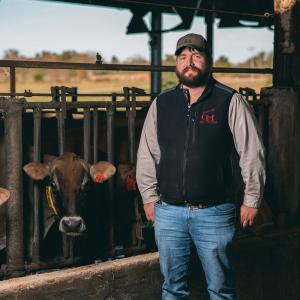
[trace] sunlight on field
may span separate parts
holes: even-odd
[[[19,93],[29,90],[34,93],[50,93],[50,86],[57,86],[78,87],[78,93],[101,93],[105,94],[118,93],[123,93],[123,87],[135,87],[144,89],[146,93],[150,93],[150,73],[144,72],[106,72],[103,74],[98,75],[92,80],[83,79],[81,80],[71,81],[66,79],[65,81],[59,80],[50,80],[44,81],[40,80],[36,81],[32,80],[17,79],[16,90]],[[262,87],[272,86],[272,75],[248,74],[214,74],[214,77],[219,81],[237,90],[241,87],[248,87],[254,89],[258,94]],[[176,85],[178,81],[176,75],[172,73],[164,73],[163,76],[162,88],[165,89]],[[111,100],[109,96],[104,97],[78,97],[79,101]],[[9,84],[8,80],[0,81],[0,92],[9,92]],[[32,98],[28,97],[26,101],[50,101],[51,97],[36,97]]]

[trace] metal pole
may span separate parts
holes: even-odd
[[[152,11],[152,18],[151,23],[152,27],[152,31],[150,34],[150,40],[151,62],[151,66],[157,66],[161,65],[162,57],[162,32],[161,34],[162,28],[162,15],[160,11]],[[152,70],[151,75],[151,93],[159,93],[161,90],[162,84],[161,80],[162,82],[161,72],[153,72]]]
[[[213,13],[208,13],[205,18],[206,26],[206,34],[207,42],[211,51],[211,54],[213,58],[213,44],[214,32],[213,28],[214,24],[214,17]]]
[[[94,108],[93,113],[93,163],[97,163],[98,159],[98,109],[96,108]]]
[[[274,48],[273,71],[273,85],[276,86],[293,87],[295,84],[295,80],[298,71],[297,68],[294,68],[295,64],[295,59],[297,47],[296,46],[296,37],[297,35],[295,31],[297,27],[294,15],[297,15],[295,10],[294,1],[287,1],[284,5],[280,5],[285,1],[279,0],[274,0]]]
[[[58,142],[59,156],[62,155],[63,155],[65,147],[65,120],[63,114],[63,112],[59,110],[57,110],[56,115],[57,113],[58,127]]]
[[[5,148],[6,154],[5,158],[6,166],[6,186],[9,190],[11,194],[10,198],[7,204],[7,261],[8,275],[14,277],[24,275],[24,252],[23,229],[23,220],[22,175],[22,118],[23,102],[19,100],[12,98],[9,104],[5,120]]]
[[[114,124],[115,108],[114,104],[116,101],[116,97],[113,93],[112,97],[113,105],[107,109],[107,143],[108,161],[113,164],[115,160],[114,155]],[[109,248],[108,250],[110,255],[114,255],[114,210],[115,212],[114,203],[114,178],[110,178],[108,182],[109,190],[109,210],[110,214],[109,229]]]
[[[32,252],[32,263],[40,263],[40,210],[39,206],[40,200],[40,195],[39,184],[36,182],[34,182],[33,191],[33,224],[34,228],[33,229]],[[33,111],[34,122],[34,126],[33,130],[34,136],[34,161],[41,161],[41,110],[38,108]]]
[[[136,95],[135,90],[136,89],[132,88],[132,98],[131,103],[132,105],[127,112],[128,118],[128,129],[129,149],[129,157],[130,163],[134,164],[135,162],[135,155],[136,157],[135,148],[135,127],[136,107]]]
[[[10,90],[11,96],[15,96],[14,95],[16,92],[16,72],[15,67],[10,67]]]
[[[84,158],[85,162],[89,163],[90,161],[90,141],[91,125],[90,108],[84,108]]]

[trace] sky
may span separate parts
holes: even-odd
[[[100,52],[105,60],[109,61],[113,55],[117,56],[121,61],[131,57],[138,56],[149,58],[150,54],[149,47],[149,37],[147,33],[126,35],[127,26],[131,18],[130,10],[108,8],[93,6],[52,2],[33,0],[0,0],[0,59],[7,49],[18,49],[22,55],[31,56],[44,50],[60,53],[65,50],[75,50],[79,52]],[[273,31],[266,28],[262,29],[245,28],[233,29],[221,29],[217,28],[218,19],[215,23],[214,46],[214,57],[217,58],[222,55],[227,56],[231,62],[236,63],[241,62],[261,51],[270,52],[273,47]],[[203,18],[195,18],[190,30],[163,34],[163,54],[173,54],[177,39],[181,36],[189,32],[199,33],[205,36],[205,26]],[[171,28],[180,22],[180,17],[163,14],[163,29]],[[151,15],[147,14],[144,21],[149,24]]]

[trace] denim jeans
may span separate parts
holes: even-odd
[[[232,243],[235,232],[235,219],[236,211],[235,204],[231,203],[227,203],[200,209],[195,209],[188,207],[171,205],[161,201],[155,204],[155,237],[159,252],[160,267],[164,278],[164,282],[162,288],[162,300],[170,300],[189,299],[190,293],[187,286],[188,268],[191,252],[192,243],[196,245],[197,252],[205,273],[208,291],[211,300],[224,299],[237,299],[235,288],[235,284],[231,260]]]

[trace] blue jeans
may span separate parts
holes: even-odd
[[[232,242],[235,234],[235,219],[236,211],[235,204],[231,203],[226,203],[201,209],[193,209],[188,207],[171,205],[164,202],[159,202],[155,204],[155,237],[159,252],[160,267],[164,278],[164,282],[162,288],[162,300],[170,300],[189,299],[190,294],[187,283],[188,271],[188,264],[190,259],[192,242],[196,245],[197,252],[205,273],[208,288],[208,292],[211,300],[224,299],[237,299],[231,259]]]

